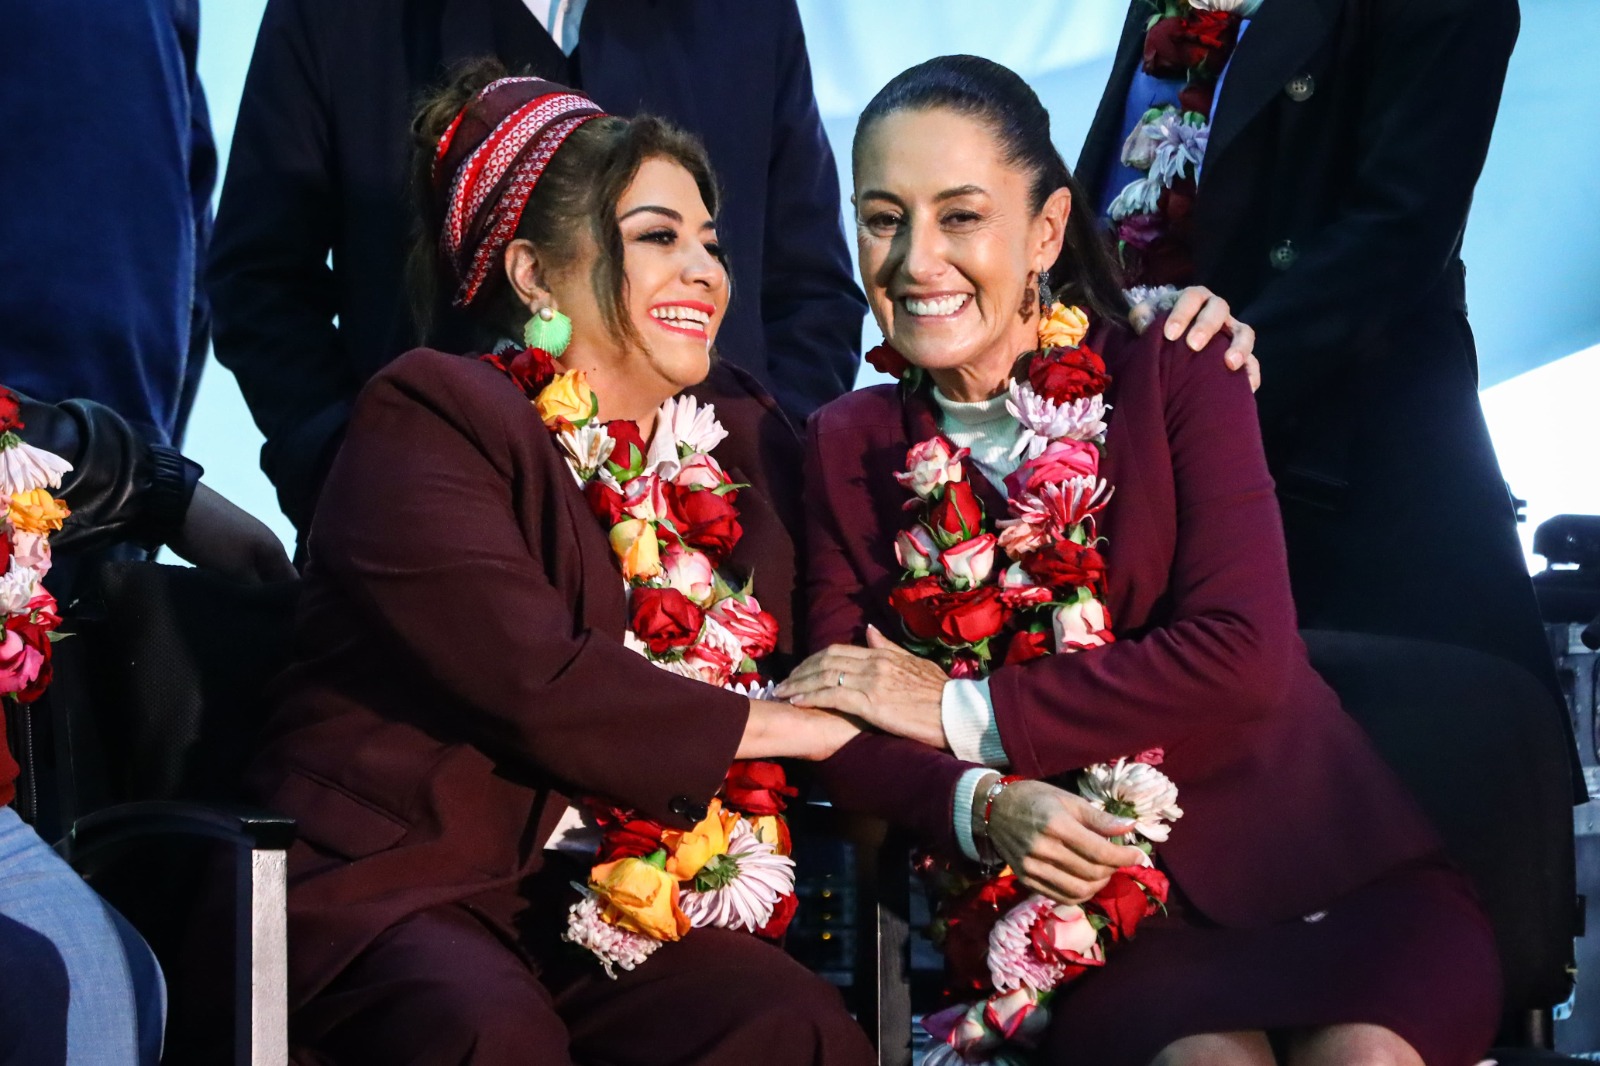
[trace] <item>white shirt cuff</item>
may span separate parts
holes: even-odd
[[[1004,768],[1009,766],[1009,759],[1003,747],[990,693],[989,679],[953,679],[945,682],[941,695],[941,724],[952,753],[964,761],[979,763],[987,767]]]
[[[975,767],[965,772],[958,780],[954,793],[952,813],[955,836],[961,851],[970,860],[983,862],[973,835],[972,812],[977,788],[982,781],[994,773],[991,769],[984,767]]]

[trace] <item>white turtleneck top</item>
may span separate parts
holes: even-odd
[[[981,859],[972,832],[971,813],[978,784],[996,768],[1008,767],[1010,762],[1001,741],[987,680],[953,679],[946,682],[941,695],[941,723],[952,753],[963,760],[982,764],[959,778],[953,801],[952,817],[956,837],[963,853],[973,860]],[[1006,408],[1008,396],[1004,393],[984,401],[965,402],[948,399],[936,387],[932,394],[938,409],[941,431],[955,446],[970,449],[970,463],[1001,492],[1005,493],[1004,479],[1021,464],[1013,453],[1023,431],[1020,423]]]

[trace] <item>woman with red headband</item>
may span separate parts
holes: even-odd
[[[301,826],[289,863],[291,1040],[298,1062],[869,1064],[874,1053],[832,989],[771,944],[794,912],[793,865],[780,812],[789,790],[772,758],[824,759],[857,732],[847,719],[762,698],[793,654],[799,440],[754,381],[710,358],[730,293],[715,231],[716,188],[700,147],[657,119],[606,117],[587,97],[544,81],[469,71],[418,117],[425,242],[417,263],[422,301],[443,293],[483,357],[417,350],[389,365],[363,391],[313,524],[295,662],[283,678],[267,744],[249,776],[253,792]]]

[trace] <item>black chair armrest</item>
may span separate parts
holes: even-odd
[[[296,824],[293,819],[260,809],[233,805],[208,805],[176,801],[147,801],[121,804],[93,812],[76,820],[56,848],[68,862],[77,865],[109,851],[118,851],[140,839],[153,836],[201,836],[239,845],[252,850],[286,850],[295,840]]]

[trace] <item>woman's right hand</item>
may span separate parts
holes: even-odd
[[[862,731],[862,726],[856,719],[833,711],[795,706],[786,702],[751,699],[747,724],[736,755],[740,759],[765,758],[795,758],[810,761],[820,761],[828,758]]]
[[[1146,855],[1137,847],[1113,843],[1109,838],[1129,832],[1134,823],[1094,807],[1082,798],[1041,781],[1019,781],[1007,785],[995,799],[989,820],[987,837],[994,850],[1026,887],[1061,903],[1076,904],[1091,899],[1120,867],[1144,864]],[[983,811],[988,781],[980,782],[972,814],[975,839],[984,839]]]

